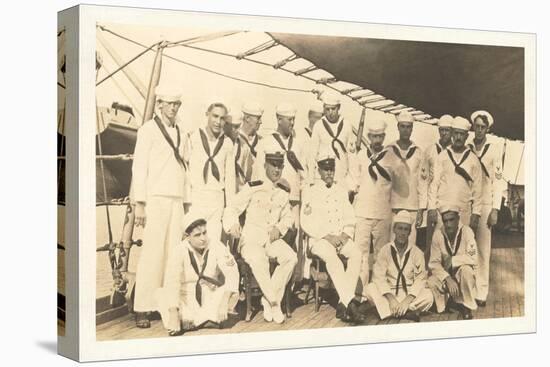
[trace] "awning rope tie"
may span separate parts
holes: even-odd
[[[294,54],[293,54],[288,57],[280,61],[275,63],[273,66],[274,69],[278,69],[286,65],[286,64],[299,58],[298,55]]]
[[[296,71],[294,73],[295,76],[299,76],[304,74],[315,70],[318,69],[317,66],[313,65],[310,66]]]
[[[341,91],[342,94],[349,95],[351,93],[358,91],[364,90],[364,88],[359,86],[352,88]]]
[[[316,81],[317,84],[322,84],[324,85],[334,83],[338,81],[335,77],[328,77],[326,78],[322,78]]]
[[[242,53],[237,54],[236,57],[239,60],[241,60],[248,56],[250,56],[267,50],[280,44],[275,40],[271,40]]]

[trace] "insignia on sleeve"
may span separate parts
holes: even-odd
[[[262,180],[256,180],[254,181],[249,181],[248,184],[251,188],[252,187],[258,186],[264,183],[263,182]]]
[[[468,245],[467,252],[469,256],[473,256],[475,255],[477,251],[476,244],[475,242],[470,242]]]
[[[310,203],[306,203],[305,205],[304,212],[305,215],[310,215],[312,211],[312,209]]]

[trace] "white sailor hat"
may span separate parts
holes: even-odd
[[[316,100],[310,105],[309,110],[310,112],[314,112],[322,114],[324,113],[323,103],[321,102],[322,101]]]
[[[451,115],[445,114],[440,117],[438,121],[438,127],[452,127],[453,123],[453,118]]]
[[[242,120],[240,116],[238,116],[237,109],[230,107],[226,108],[228,109],[227,113],[224,117],[224,121],[233,125],[237,126],[241,124]]]
[[[492,116],[489,112],[483,110],[479,110],[472,113],[470,118],[472,123],[474,123],[475,119],[482,116],[486,117],[489,129],[493,124],[494,122],[494,120]]]
[[[340,105],[341,103],[340,98],[337,94],[329,92],[325,92],[321,95],[321,99],[324,105]]]
[[[442,215],[446,213],[451,211],[454,212],[459,213],[460,211],[459,207],[457,205],[449,204],[443,204],[445,205],[441,205],[439,209],[438,208],[440,214]]]
[[[286,102],[285,102],[278,104],[276,107],[276,114],[280,116],[292,118],[293,117],[295,117],[296,113],[296,109],[293,104]]]
[[[192,230],[194,228],[190,228],[194,223],[200,220],[202,220],[206,221],[206,219],[195,210],[191,210],[185,215],[184,216],[182,222],[182,227],[185,233],[189,234]]]
[[[393,221],[395,223],[403,223],[407,224],[412,225],[413,219],[409,212],[405,210],[401,210],[394,216]]]
[[[469,131],[471,126],[470,122],[466,119],[465,118],[460,116],[456,116],[453,120],[452,127],[454,129],[458,129],[466,131]]]
[[[397,117],[398,124],[399,123],[412,123],[414,122],[414,118],[412,114],[406,111],[402,111],[404,112],[399,113]]]
[[[387,125],[385,121],[379,118],[378,118],[373,121],[367,125],[367,127],[368,133],[373,134],[381,134],[385,132]]]
[[[258,116],[262,116],[264,111],[261,105],[257,102],[253,101],[249,101],[249,102],[244,103],[242,107],[242,112],[249,115]]]
[[[165,85],[158,85],[155,89],[156,101],[160,100],[166,102],[181,102],[181,100],[182,94],[180,89],[175,88]]]

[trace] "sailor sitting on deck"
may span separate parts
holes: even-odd
[[[381,320],[392,316],[398,318],[404,318],[419,322],[419,314],[429,310],[433,303],[433,296],[426,284],[427,276],[423,252],[410,241],[411,228],[415,221],[409,211],[401,210],[394,218],[393,228],[395,240],[385,245],[380,251],[374,265],[373,276],[373,282],[368,285],[366,290],[368,300],[375,305]]]
[[[164,326],[169,332],[170,336],[180,335],[185,331],[199,327],[209,321],[220,324],[228,318],[228,312],[232,313],[238,299],[238,291],[239,275],[237,265],[228,248],[221,243],[218,239],[210,238],[207,233],[207,221],[193,214],[188,214],[184,219],[183,225],[187,237],[174,247],[169,256],[166,271],[164,287],[157,289],[155,293],[155,297]]]
[[[464,319],[472,319],[471,310],[477,309],[476,298],[476,270],[478,262],[478,250],[472,229],[468,226],[460,223],[459,206],[445,205],[439,209],[444,227],[436,230],[433,236],[429,265],[432,274],[428,281],[429,285],[433,292],[438,313],[443,312],[450,297],[456,303],[459,311]]]

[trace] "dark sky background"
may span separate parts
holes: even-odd
[[[524,140],[524,48],[427,42],[283,34],[275,33],[271,35],[300,56],[331,73],[339,80],[356,84],[403,104],[423,111],[435,117],[448,113],[454,116],[458,115],[468,118],[473,111],[480,109],[489,111],[496,120],[492,130],[496,135],[519,140]]]

